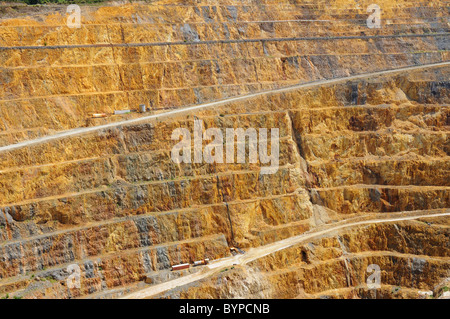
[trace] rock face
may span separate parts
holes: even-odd
[[[196,284],[175,289],[157,296],[163,298],[314,298],[420,298],[418,291],[429,290],[440,282],[438,278],[445,278],[450,268],[448,260],[448,228],[442,231],[442,226],[448,225],[448,218],[430,227],[425,222],[402,223],[395,225],[373,226],[365,227],[342,233],[334,237],[316,240],[304,245],[298,245],[267,256],[244,266],[232,267],[213,277],[203,280]],[[376,264],[381,268],[381,287],[377,289],[368,289],[366,282],[371,273],[367,271],[367,266]],[[398,234],[404,234],[413,245],[409,246],[403,239],[398,239]],[[425,243],[419,238],[433,237],[433,243]],[[428,256],[421,258],[412,257],[415,255]]]
[[[106,119],[90,120],[89,113],[111,113],[115,110],[137,110],[141,103],[153,111],[179,107],[304,82],[448,60],[448,22],[446,18],[444,1],[407,2],[399,4],[389,0],[381,0],[376,3],[382,8],[382,29],[371,29],[366,26],[367,8],[373,2],[361,1],[355,6],[354,0],[340,0],[320,2],[286,1],[184,1],[182,7],[173,1],[160,1],[147,5],[82,7],[82,28],[68,28],[65,6],[26,10],[20,7],[4,11],[4,18],[0,20],[1,35],[0,44],[0,115],[0,146],[50,133],[56,130],[95,125],[100,122],[121,120],[125,116],[111,116]],[[436,82],[432,91],[438,95],[443,84]]]
[[[113,298],[193,273],[200,268],[171,273],[171,266],[209,258],[215,260],[231,256],[230,247],[249,250],[340,223],[374,217],[448,213],[450,201],[449,118],[448,66],[433,66],[406,72],[376,75],[260,95],[187,114],[58,139],[7,152],[0,152],[0,294],[30,298]],[[7,144],[60,130],[139,116],[134,114],[87,121],[87,115],[147,103],[155,111],[303,82],[448,60],[448,38],[434,33],[448,32],[441,1],[395,3],[383,1],[384,29],[374,30],[360,24],[367,15],[364,5],[354,9],[354,1],[333,1],[327,6],[293,1],[193,3],[182,7],[166,1],[144,6],[132,5],[94,8],[84,7],[83,28],[74,30],[65,27],[61,14],[35,13],[26,19],[17,19],[17,13],[9,13],[0,21],[1,99],[0,143]],[[425,218],[347,228],[270,254],[205,279],[155,296],[167,298],[419,298],[419,291],[434,291],[437,297],[444,290],[442,282],[450,275],[449,217]],[[172,133],[177,128],[193,129],[194,119],[202,120],[205,128],[279,128],[280,161],[277,173],[270,175],[261,174],[262,163],[208,164],[177,164],[171,159]],[[381,268],[381,287],[375,291],[366,288],[367,266],[374,264]],[[68,287],[71,265],[81,269],[81,288]],[[302,20],[331,20],[320,27],[312,28]],[[300,34],[302,39],[280,40]],[[147,43],[142,46],[123,45]]]

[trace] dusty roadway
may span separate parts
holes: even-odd
[[[150,287],[122,297],[121,299],[142,299],[149,298],[163,292],[198,281],[216,274],[228,267],[235,265],[244,265],[250,262],[276,252],[311,240],[326,235],[333,235],[334,232],[344,229],[365,225],[413,220],[424,218],[432,218],[450,216],[450,209],[445,209],[438,213],[435,211],[431,211],[427,214],[422,212],[404,212],[392,214],[390,218],[375,218],[359,221],[344,221],[325,226],[320,229],[283,240],[268,245],[250,249],[243,255],[238,255],[231,257],[218,260],[212,262],[201,271],[187,276]]]
[[[252,94],[235,97],[222,100],[179,109],[154,115],[146,116],[134,119],[111,123],[103,125],[84,128],[80,128],[63,131],[55,134],[35,139],[25,141],[18,143],[0,147],[0,152],[5,152],[55,140],[73,136],[81,135],[93,132],[120,126],[135,124],[141,122],[172,116],[179,114],[192,112],[197,110],[219,106],[233,102],[240,101],[263,95],[269,94],[286,92],[303,88],[308,88],[328,84],[338,83],[370,77],[397,73],[433,67],[446,66],[450,65],[450,62],[441,62],[443,63],[438,63],[415,66],[363,74],[340,78],[327,80],[323,80],[300,84],[284,88],[260,92]]]

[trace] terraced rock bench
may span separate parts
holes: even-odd
[[[192,128],[194,117],[190,115],[152,123],[120,127],[96,133],[52,141],[0,154],[2,193],[2,227],[0,231],[2,258],[1,286],[3,292],[20,294],[29,297],[57,297],[118,296],[131,289],[141,289],[145,276],[153,277],[156,283],[170,265],[208,257],[212,260],[229,256],[229,246],[258,247],[312,231],[317,227],[367,215],[392,212],[448,210],[449,190],[445,177],[447,169],[447,91],[437,96],[427,81],[437,81],[448,74],[448,67],[436,67],[428,70],[327,85],[259,96],[196,113],[196,118],[202,119],[207,127],[280,127],[280,168],[275,175],[260,176],[261,164],[201,164],[179,166],[171,162],[169,153],[173,143],[168,137],[176,127]],[[75,292],[64,286],[68,264],[78,264],[84,272],[83,290]],[[430,105],[411,99],[418,96],[413,87],[420,87],[420,101],[426,100]],[[437,269],[446,269],[445,253],[437,265]],[[161,266],[154,260],[147,266],[148,255],[165,262]],[[307,288],[305,292],[315,296],[323,291]],[[163,258],[162,249],[174,252]],[[433,146],[421,147],[427,141],[433,142]],[[357,291],[345,289],[342,296]],[[363,98],[364,105],[352,105]],[[420,133],[421,140],[412,138]],[[49,279],[36,281],[36,277]]]
[[[66,26],[64,18],[55,16],[51,19],[40,16],[44,23],[33,20],[0,20],[0,32],[4,35],[0,44],[1,80],[3,84],[0,90],[0,146],[45,135],[59,130],[100,124],[140,116],[135,113],[125,116],[111,116],[106,119],[96,120],[89,119],[91,113],[112,113],[118,109],[137,109],[137,105],[144,104],[153,111],[182,107],[249,93],[272,89],[299,83],[414,65],[448,61],[448,22],[443,11],[446,2],[438,1],[426,2],[408,1],[399,6],[385,0],[379,3],[383,10],[383,29],[368,29],[366,23],[368,14],[365,7],[355,8],[351,1],[311,3],[269,2],[257,5],[236,1],[229,4],[193,3],[186,5],[127,6],[123,10],[113,7],[95,8],[83,6],[83,14],[87,17],[81,29],[71,29]],[[181,10],[188,19],[180,19]],[[55,7],[57,13],[62,9]]]
[[[382,0],[386,26],[381,30],[364,29],[365,7],[355,8],[353,0],[333,2],[249,1],[218,2],[217,7],[204,2],[173,5],[170,0],[156,5],[86,9],[93,20],[78,31],[69,31],[57,16],[44,27],[33,19],[0,21],[0,33],[5,34],[0,53],[0,146],[77,127],[90,126],[139,117],[136,113],[108,119],[86,121],[87,114],[95,111],[108,112],[149,102],[153,113],[242,94],[284,88],[194,111],[65,137],[0,152],[0,294],[30,298],[111,298],[154,287],[196,272],[169,272],[172,265],[210,258],[212,262],[232,260],[231,247],[247,250],[261,249],[265,254],[244,264],[231,267],[204,279],[150,297],[283,298],[392,298],[417,297],[419,290],[436,290],[450,271],[448,217],[441,216],[450,210],[449,159],[449,65],[427,65],[448,60],[448,28],[443,1],[406,1],[401,7]],[[263,175],[261,161],[229,164],[177,164],[171,159],[172,133],[176,128],[193,129],[194,119],[202,120],[205,128],[279,128],[280,153],[278,170],[273,175]],[[274,252],[264,251],[269,245],[351,222],[421,214],[428,217],[339,229]],[[413,65],[424,66],[410,71],[374,75],[287,88],[291,85]],[[375,295],[364,287],[367,265],[378,264],[383,268],[382,286]],[[81,289],[68,287],[69,265],[81,269]],[[245,155],[248,160],[249,146],[246,142]]]
[[[368,298],[399,299],[403,298],[422,299],[426,296],[420,293],[427,292],[437,298],[442,294],[443,280],[448,274],[450,267],[448,245],[449,231],[447,218],[435,219],[379,225],[365,226],[350,230],[344,230],[330,234],[309,242],[296,245],[268,255],[243,265],[239,265],[229,268],[214,276],[155,295],[154,298],[194,298],[200,296],[204,298],[322,298]],[[377,289],[369,289],[366,283],[367,278],[371,273],[366,271],[369,265],[376,265],[380,267],[381,287]]]

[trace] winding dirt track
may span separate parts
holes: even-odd
[[[190,112],[202,109],[215,107],[230,103],[244,100],[268,94],[274,94],[296,90],[302,88],[308,88],[327,84],[331,84],[383,75],[391,74],[401,72],[416,70],[442,66],[449,66],[450,62],[437,63],[415,66],[363,74],[334,79],[323,80],[305,83],[283,88],[259,92],[226,99],[222,100],[179,109],[163,113],[117,122],[107,124],[103,125],[84,128],[80,128],[64,131],[51,135],[18,143],[0,147],[0,152],[5,152],[55,140],[73,136],[81,135],[115,127],[134,124],[141,122],[167,117]]]
[[[378,218],[355,222],[348,222],[338,225],[327,225],[325,229],[307,233],[296,236],[267,245],[251,249],[243,255],[239,255],[214,261],[207,266],[201,271],[193,274],[147,288],[125,296],[120,299],[142,299],[149,298],[163,292],[195,282],[214,275],[226,268],[235,265],[244,265],[250,262],[276,252],[317,238],[326,235],[332,235],[334,231],[365,225],[413,220],[424,218],[435,218],[439,217],[450,216],[450,210],[446,209],[444,213],[435,213],[423,214],[418,215],[417,212],[403,212],[394,215],[402,215],[402,217]]]

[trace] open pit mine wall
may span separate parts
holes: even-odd
[[[390,224],[365,226],[339,232],[328,238],[320,238],[275,252],[244,265],[232,266],[206,279],[172,289],[166,292],[151,296],[155,298],[180,298],[184,299],[209,298],[237,299],[242,298],[256,299],[267,298],[344,298],[416,299],[425,297],[419,293],[430,292],[436,296],[442,295],[448,285],[448,275],[450,271],[450,264],[448,260],[450,253],[448,242],[450,234],[448,230],[449,217],[438,220],[434,219]],[[368,289],[367,282],[369,265],[378,265],[382,271],[380,275],[381,287],[377,289]],[[430,227],[427,222],[434,223]]]
[[[448,66],[388,76],[382,76],[264,95],[194,113],[207,128],[280,128],[280,168],[275,175],[260,175],[261,164],[174,164],[169,154],[175,142],[169,138],[175,128],[184,127],[192,130],[194,114],[190,114],[131,126],[122,126],[85,135],[56,140],[0,154],[0,293],[33,298],[64,298],[102,296],[119,288],[118,295],[145,280],[157,284],[182,274],[170,272],[170,266],[206,258],[213,260],[230,256],[230,247],[257,247],[294,236],[327,224],[349,218],[363,218],[369,214],[418,210],[442,212],[448,209],[450,200],[449,185],[448,92],[447,88]],[[344,246],[334,247],[333,239],[322,248],[332,247],[322,255],[308,256],[308,251],[294,250],[298,254],[285,270],[268,274],[270,278],[262,282],[271,287],[265,296],[295,297],[298,292],[289,278],[303,277],[302,291],[313,296],[328,289],[343,287],[342,296],[352,294],[351,287],[360,283],[365,264],[376,261],[385,267],[386,283],[431,289],[445,274],[449,265],[448,218],[442,225],[410,222],[396,230],[397,226],[373,227],[342,240]],[[229,297],[237,294],[216,282],[217,286],[198,292],[179,293],[180,297]],[[68,266],[74,264],[81,268],[81,289],[67,288]],[[252,297],[256,287],[247,271],[238,278],[247,278],[240,291],[241,296]],[[412,266],[418,269],[409,283],[395,281],[394,273],[408,273]],[[305,262],[317,258],[318,263],[304,270],[294,262],[299,258]],[[272,261],[254,268],[258,277],[276,262]],[[340,259],[345,251],[353,254],[347,264]],[[415,255],[427,255],[416,262],[411,263]],[[391,255],[380,252],[379,257],[373,252],[387,250]],[[245,295],[244,286],[254,288]],[[376,139],[366,138],[376,134]],[[320,251],[322,243],[315,246]]]
[[[286,86],[296,83],[449,60],[448,49],[448,9],[445,1],[402,1],[380,0],[376,2],[382,9],[382,29],[367,28],[368,6],[374,1],[186,1],[181,5],[171,1],[153,2],[149,5],[134,5],[95,7],[82,6],[82,28],[68,28],[64,6],[44,8],[25,17],[12,10],[3,9],[0,28],[0,146],[47,134],[55,130],[94,125],[123,118],[114,117],[98,120],[89,119],[91,113],[111,113],[117,110],[137,109],[143,103],[151,110],[161,110],[186,106],[243,94]]]

